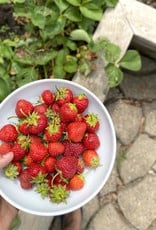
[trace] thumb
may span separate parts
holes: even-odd
[[[6,166],[12,161],[13,157],[13,152],[8,152],[8,153],[1,155],[0,156],[0,169]]]

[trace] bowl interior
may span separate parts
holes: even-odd
[[[44,89],[48,89],[56,91],[56,88],[62,87],[66,87],[72,90],[74,94],[85,93],[89,100],[89,105],[88,110],[84,113],[91,112],[98,114],[100,122],[100,128],[97,134],[99,136],[101,144],[97,151],[99,153],[100,157],[101,166],[94,170],[90,170],[86,172],[86,180],[84,188],[79,191],[72,192],[66,203],[55,204],[50,202],[49,199],[42,199],[35,191],[31,190],[28,191],[21,189],[18,180],[12,181],[8,179],[3,175],[2,170],[0,172],[0,192],[3,197],[10,203],[14,206],[23,211],[33,214],[45,216],[52,216],[61,215],[72,211],[83,206],[84,205],[97,195],[97,194],[102,188],[106,182],[111,172],[114,163],[116,152],[116,140],[114,128],[110,116],[105,107],[97,97],[91,92],[87,89],[80,85],[71,81],[54,79],[46,79],[33,82],[22,87],[16,90],[12,93],[1,103],[0,108],[1,121],[0,126],[1,128],[4,124],[17,122],[15,118],[7,119],[15,114],[15,107],[17,100],[22,98],[35,102],[37,101],[38,97]]]

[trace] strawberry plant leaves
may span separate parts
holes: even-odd
[[[106,74],[108,78],[109,87],[111,87],[109,88],[115,87],[120,84],[123,79],[123,74],[121,70],[119,68],[112,64],[108,64],[105,68]]]
[[[66,24],[66,18],[62,16],[60,16],[56,21],[52,22],[49,24],[45,26],[44,30],[40,30],[40,36],[41,36],[43,40],[51,39],[57,35],[58,35],[64,31],[64,28]]]
[[[44,29],[44,28],[46,24],[46,17],[52,14],[52,10],[49,9],[49,8],[42,6],[36,6],[30,14],[32,23],[36,26],[40,28],[40,29]]]
[[[75,22],[80,22],[82,17],[78,8],[76,7],[70,7],[64,12],[64,16],[70,20],[70,21]]]
[[[61,13],[66,10],[69,6],[69,4],[63,0],[54,0],[55,4],[56,4],[60,11],[60,13]]]
[[[0,102],[9,94],[10,90],[7,83],[4,79],[0,77]]]
[[[66,0],[67,2],[74,6],[80,6],[81,5],[81,1],[79,0]]]
[[[88,43],[90,43],[91,39],[90,35],[84,30],[82,29],[75,29],[77,30],[73,30],[70,35],[71,39],[74,40],[80,41],[84,41]]]
[[[98,8],[95,4],[91,3],[90,3],[80,6],[80,10],[83,16],[85,16],[85,17],[95,21],[99,21],[102,17],[103,13],[102,9]]]
[[[109,42],[108,41],[104,49],[105,55],[106,60],[110,63],[113,63],[119,59],[121,51],[120,47],[116,45]]]
[[[67,54],[66,59],[64,63],[64,70],[68,73],[75,73],[77,70],[77,58],[70,55],[68,55]]]
[[[141,59],[139,53],[135,50],[128,50],[122,59],[120,60],[119,65],[124,68],[129,70],[136,71],[140,70],[141,66]]]
[[[20,74],[19,72],[16,76],[16,83],[18,87],[19,87],[33,81],[38,79],[38,75],[36,71],[33,67],[30,67],[26,68],[22,68],[20,72]]]
[[[34,63],[36,65],[46,65],[49,61],[54,59],[56,57],[57,53],[57,51],[55,50],[48,50],[50,51],[42,52],[41,52],[36,55],[35,54]]]
[[[57,78],[64,79],[64,78],[66,74],[66,72],[64,70],[62,65],[55,65],[53,68],[53,74],[54,78]]]

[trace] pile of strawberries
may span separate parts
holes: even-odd
[[[16,104],[15,111],[18,120],[17,124],[9,123],[0,128],[0,138],[1,142],[0,147],[0,155],[12,151],[14,155],[12,162],[8,166],[4,168],[4,174],[11,179],[19,179],[20,186],[24,189],[34,189],[40,194],[42,198],[48,197],[50,201],[58,203],[66,201],[71,191],[81,190],[85,184],[85,176],[84,169],[86,168],[90,169],[97,168],[101,162],[97,150],[100,145],[100,141],[97,134],[100,124],[98,114],[86,112],[90,102],[85,94],[75,95],[70,89],[61,87],[54,92],[48,89],[44,90],[36,103],[31,103],[30,101],[23,99],[19,99]]]

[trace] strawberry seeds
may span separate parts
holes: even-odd
[[[98,148],[100,145],[100,140],[97,131],[99,130],[100,126],[98,115],[86,112],[89,105],[89,100],[85,94],[74,95],[74,92],[66,88],[57,88],[55,93],[48,89],[44,90],[39,97],[39,101],[34,104],[27,100],[20,98],[16,104],[15,111],[18,121],[16,125],[9,123],[0,128],[0,138],[1,142],[0,147],[0,154],[5,154],[9,151],[13,152],[14,156],[13,160],[8,166],[4,168],[4,175],[13,180],[18,179],[21,187],[26,190],[33,189],[40,194],[42,198],[48,197],[51,202],[57,202],[55,203],[65,202],[69,196],[71,191],[76,191],[82,189],[85,185],[85,169],[96,169],[100,164],[100,158],[98,152]]]

